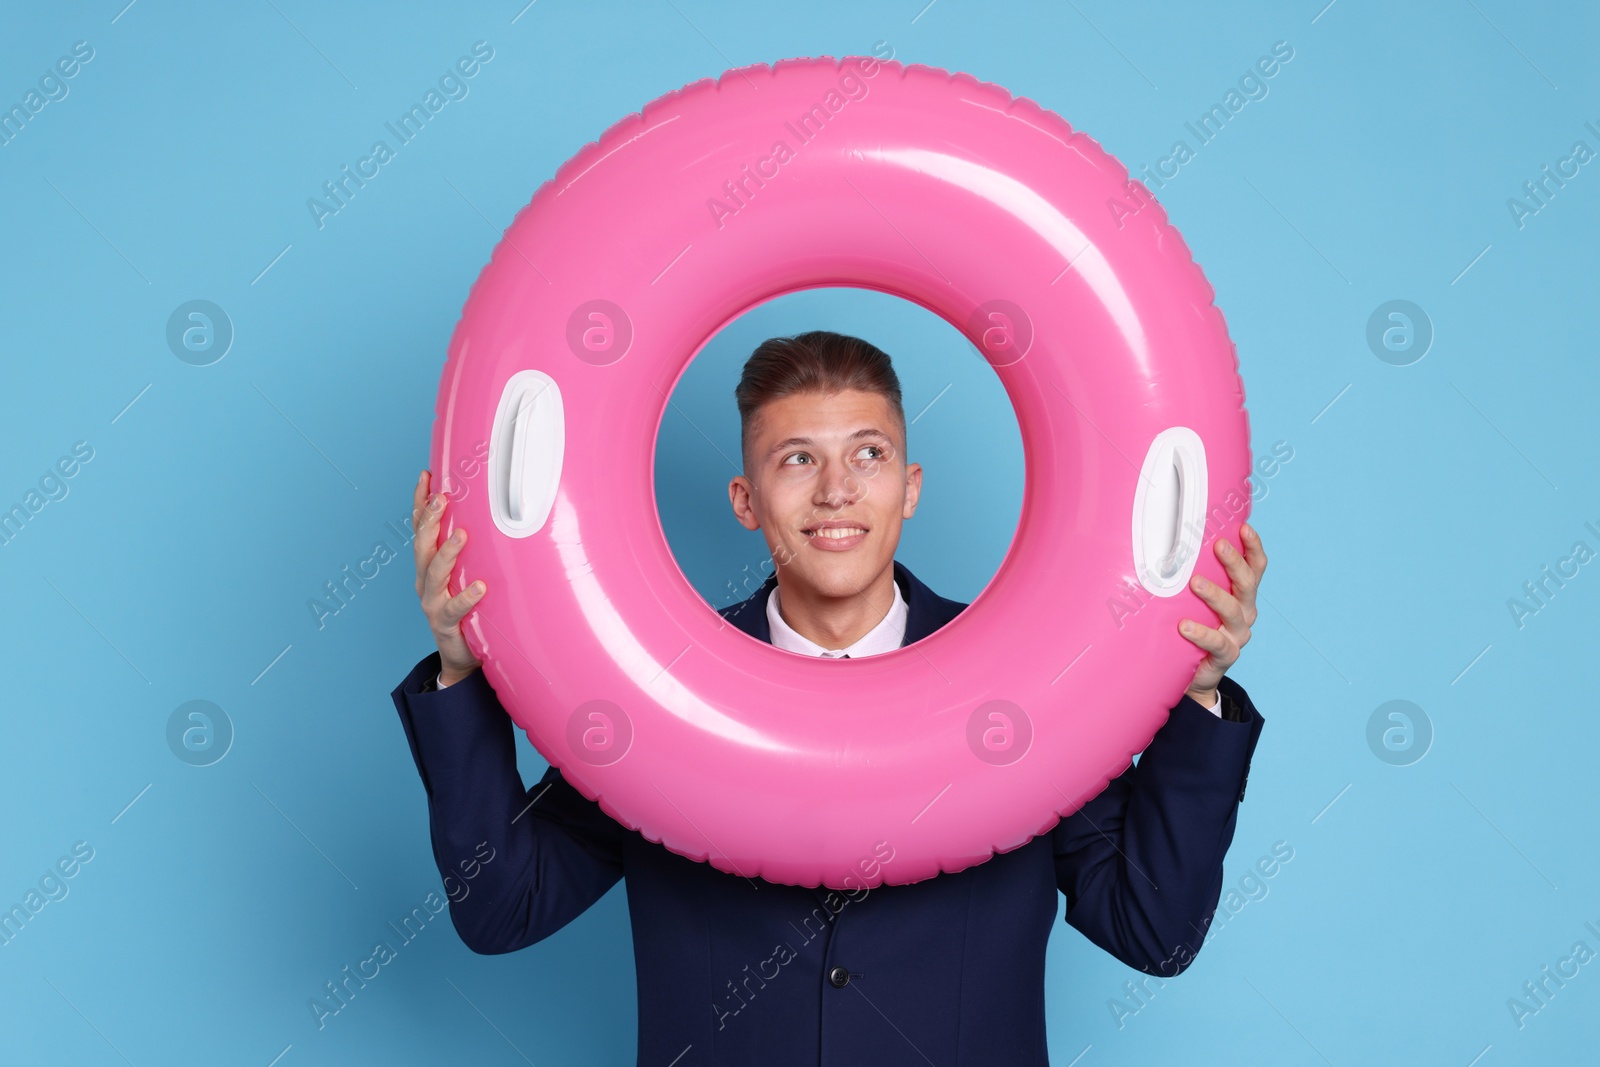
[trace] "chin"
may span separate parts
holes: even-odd
[[[878,575],[883,565],[880,561],[869,560],[864,557],[836,558],[814,561],[805,574],[807,584],[818,592],[831,597],[843,598],[856,595]]]

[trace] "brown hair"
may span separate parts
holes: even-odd
[[[848,389],[879,394],[887,399],[898,422],[903,448],[906,430],[900,382],[888,355],[866,340],[825,330],[815,330],[788,337],[772,337],[760,343],[746,362],[740,380],[734,391],[741,419],[741,448],[748,469],[749,449],[754,422],[762,405],[797,393],[814,392],[829,394]]]

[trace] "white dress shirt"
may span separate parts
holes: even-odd
[[[766,609],[772,645],[788,651],[827,658],[860,657],[884,653],[900,647],[903,640],[908,614],[908,608],[897,582],[891,581],[894,599],[886,615],[877,625],[848,647],[836,650],[825,649],[797,632],[782,618],[779,608],[779,588],[775,586],[769,596]]]
[[[787,651],[826,658],[860,657],[881,654],[902,646],[908,615],[908,608],[897,582],[891,582],[894,600],[884,618],[872,629],[847,648],[835,650],[826,649],[795,631],[782,617],[779,608],[779,589],[775,585],[767,600],[766,610],[772,645]],[[1219,718],[1223,715],[1219,693],[1215,704],[1208,709]],[[436,688],[445,688],[436,680]]]

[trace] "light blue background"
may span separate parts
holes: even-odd
[[[1600,123],[1593,8],[1489,0],[1206,5],[886,3],[349,5],[263,0],[229,6],[117,0],[12,9],[0,40],[0,105],[11,106],[79,39],[95,56],[0,154],[6,225],[0,506],[11,507],[80,439],[95,455],[0,554],[7,610],[0,905],[15,903],[80,839],[95,856],[0,953],[0,1063],[632,1063],[636,989],[623,887],[538,947],[504,957],[475,957],[440,917],[319,1032],[306,1002],[440,884],[428,847],[425,800],[388,692],[431,646],[401,542],[414,478],[425,464],[438,373],[464,297],[503,228],[561,162],[646,100],[738,64],[893,47],[895,58],[969,72],[1057,111],[1135,169],[1157,159],[1279,39],[1295,57],[1158,195],[1213,285],[1238,349],[1257,455],[1286,441],[1294,458],[1261,487],[1254,515],[1272,560],[1252,641],[1234,671],[1267,718],[1226,868],[1230,887],[1280,840],[1295,856],[1219,929],[1194,966],[1118,1026],[1109,1003],[1137,975],[1061,924],[1049,944],[1049,1034],[1053,1063],[1543,1064],[1591,1058],[1600,1036],[1600,962],[1590,963],[1519,1030],[1505,1003],[1600,925],[1594,661],[1600,564],[1589,564],[1519,629],[1506,602],[1600,526],[1594,450],[1600,163],[1590,163],[1520,229],[1506,202]],[[684,379],[657,458],[664,520],[692,580],[717,605],[761,551],[725,510],[728,466],[690,421],[737,455],[732,373],[761,337],[819,326],[864,334],[896,355],[929,494],[900,555],[941,593],[970,601],[1001,560],[1016,521],[1022,463],[1014,419],[995,378],[949,326],[891,297],[823,291],[782,299],[731,325]],[[469,88],[320,231],[304,204],[480,38],[496,50]],[[196,297],[221,304],[237,329],[231,352],[207,368],[180,362],[164,341],[173,308]],[[237,729],[227,757],[204,769],[179,762],[164,738],[172,710],[194,698],[217,702]],[[1408,367],[1379,360],[1365,342],[1368,316],[1392,298],[1417,302],[1436,330],[1430,352]],[[1367,747],[1367,718],[1392,698],[1419,704],[1437,734],[1420,762],[1392,767]],[[402,553],[319,631],[306,602],[382,539]],[[522,738],[525,779],[544,766]]]

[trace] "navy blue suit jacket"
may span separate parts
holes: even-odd
[[[1126,965],[1166,978],[1183,971],[1199,950],[1220,896],[1224,862],[1263,719],[1236,681],[1222,680],[1223,719],[1184,695],[1140,757],[1083,808],[1031,842],[966,870],[907,885],[843,892],[750,880],[678,855],[614,821],[552,768],[529,790],[517,772],[513,725],[480,670],[441,691],[433,687],[441,661],[434,651],[391,693],[426,791],[434,856],[441,874],[462,876],[461,861],[495,852],[450,914],[463,943],[478,953],[506,953],[534,944],[565,926],[625,876],[638,982],[638,1064],[678,1067],[892,1064],[1047,1065],[1044,984],[1046,944],[1057,913],[1057,891],[1066,895],[1065,921]],[[897,561],[893,572],[909,608],[904,645],[929,635],[967,606],[936,595]],[[752,596],[720,613],[747,634],[770,641],[765,607],[775,576]]]

